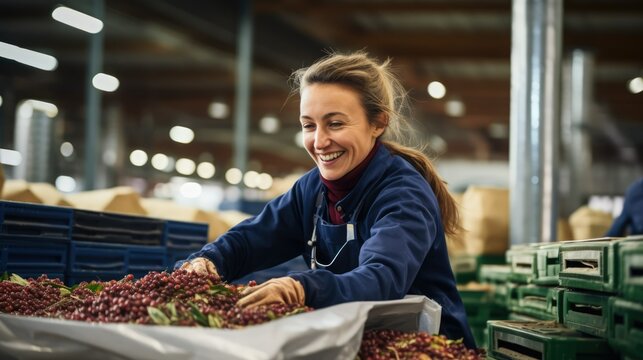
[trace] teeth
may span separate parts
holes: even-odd
[[[319,154],[320,159],[324,161],[329,161],[335,159],[344,153],[342,152],[334,152],[336,153],[326,154]]]

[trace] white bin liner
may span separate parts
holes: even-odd
[[[439,332],[441,307],[435,302],[422,296],[409,296],[402,300],[370,302],[354,302],[342,304],[235,330],[193,327],[153,326],[126,324],[100,324],[54,319],[28,317],[0,314],[0,359],[6,359],[236,359],[354,359],[359,350],[364,329],[385,328],[409,331],[425,331],[432,334]]]

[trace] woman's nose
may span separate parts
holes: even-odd
[[[327,133],[322,129],[318,129],[315,131],[315,135],[314,139],[315,143],[314,144],[316,149],[321,149],[325,147],[330,143],[330,139]]]

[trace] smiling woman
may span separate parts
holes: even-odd
[[[245,290],[238,304],[246,308],[273,303],[298,304],[319,308],[346,302],[399,299],[408,294],[419,294],[435,300],[442,306],[440,333],[452,339],[463,338],[467,347],[475,347],[448,258],[444,234],[457,231],[457,212],[454,202],[430,161],[421,151],[402,145],[412,130],[406,116],[405,91],[390,70],[388,61],[381,63],[362,52],[347,55],[332,54],[293,74],[294,89],[301,94],[300,117],[305,148],[317,166],[300,178],[288,192],[268,203],[260,214],[235,226],[216,240],[175,266],[205,274],[214,273],[231,282],[253,271],[274,266],[303,254],[311,270],[291,273]]]

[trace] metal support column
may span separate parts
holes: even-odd
[[[556,239],[557,197],[557,174],[556,170],[558,146],[557,136],[559,120],[558,101],[559,88],[562,0],[514,0],[512,8],[511,96],[510,121],[511,128],[510,149],[510,240],[512,244],[532,243]]]
[[[99,32],[91,35],[90,42],[90,48],[88,56],[88,60],[86,86],[86,97],[87,101],[86,108],[85,131],[85,148],[84,171],[84,190],[91,190],[95,188],[97,167],[99,163],[100,137],[101,111],[101,95],[99,91],[93,87],[92,82],[93,76],[102,71],[103,59],[103,53],[104,31]],[[93,17],[104,20],[104,0],[92,0]]]
[[[248,158],[248,141],[250,106],[251,74],[252,62],[252,45],[253,25],[252,0],[244,0],[240,2],[241,9],[238,39],[237,78],[236,92],[234,136],[235,141],[234,146],[234,165],[245,174]],[[243,186],[241,181],[239,186]]]
[[[589,171],[592,165],[590,130],[592,126],[592,110],[594,67],[593,54],[585,50],[577,49],[572,52],[564,73],[564,96],[562,124],[563,145],[567,175],[563,191],[566,201],[564,202],[565,206],[562,211],[565,216],[569,216],[573,211],[583,204],[585,195],[591,190],[591,177]]]

